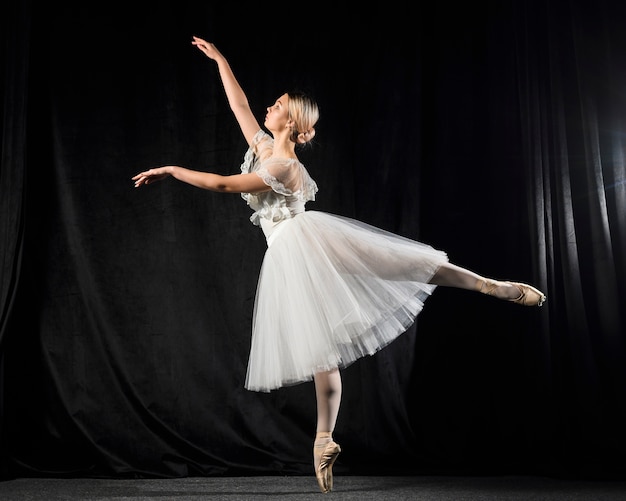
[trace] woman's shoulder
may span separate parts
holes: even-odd
[[[276,190],[283,194],[292,195],[298,194],[302,198],[306,200],[312,200],[318,189],[317,185],[302,162],[296,158],[287,158],[271,157],[263,161],[261,170],[275,179],[289,191],[280,190]]]
[[[273,152],[274,144],[274,140],[272,136],[266,132],[261,129],[254,136],[250,145],[250,148],[259,159],[264,160],[272,156]]]
[[[265,144],[273,147],[274,140],[272,136],[260,128],[254,136],[253,135],[252,141],[250,146],[255,147],[261,144]]]

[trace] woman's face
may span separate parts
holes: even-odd
[[[288,102],[288,94],[285,93],[277,99],[275,103],[267,108],[264,125],[271,131],[275,132],[284,129],[289,121]]]

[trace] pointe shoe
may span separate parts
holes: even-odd
[[[314,444],[314,458],[315,472],[319,487],[322,493],[327,493],[331,491],[333,487],[333,477],[332,468],[341,450],[340,446],[331,439],[329,434],[318,434],[316,439],[323,438],[329,438],[329,442]]]
[[[506,300],[524,306],[542,306],[546,299],[546,296],[539,290],[529,285],[522,283],[506,281],[502,282],[516,287],[521,295],[516,298]],[[496,289],[500,286],[500,283],[489,279],[481,280],[482,283],[479,289],[479,292],[496,297],[494,293]]]

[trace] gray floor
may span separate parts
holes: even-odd
[[[0,481],[0,501],[7,501],[93,501],[204,500],[297,500],[332,499],[337,501],[350,500],[367,501],[371,500],[480,501],[626,501],[626,482],[597,481],[573,481],[534,477],[507,476],[497,477],[453,477],[421,476],[403,477],[335,476],[334,490],[328,494],[319,493],[314,477],[295,476],[281,477],[196,477],[177,479],[56,479],[24,478]]]

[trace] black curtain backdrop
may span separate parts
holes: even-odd
[[[437,288],[415,325],[389,347],[344,369],[344,398],[335,436],[345,449],[336,466],[337,474],[532,474],[593,478],[626,478],[624,309],[626,293],[626,65],[625,7],[622,1],[496,0],[455,5],[400,1],[341,13],[316,4],[254,5],[179,0],[130,9],[128,4],[11,1],[2,5],[2,89],[0,357],[0,479],[28,476],[169,477],[216,475],[312,474],[311,448],[315,427],[314,389],[311,382],[263,394],[243,389],[257,276],[266,246],[261,230],[248,221],[251,212],[241,197],[204,191],[170,180],[135,191],[130,176],[147,167],[171,163],[228,174],[238,172],[246,146],[227,105],[215,66],[189,43],[194,34],[215,42],[229,59],[258,116],[285,90],[302,89],[314,94],[322,109],[315,142],[301,157],[321,188],[310,208],[350,216],[444,249],[452,261],[493,277],[531,282],[548,293],[545,307],[528,309],[462,290]]]

